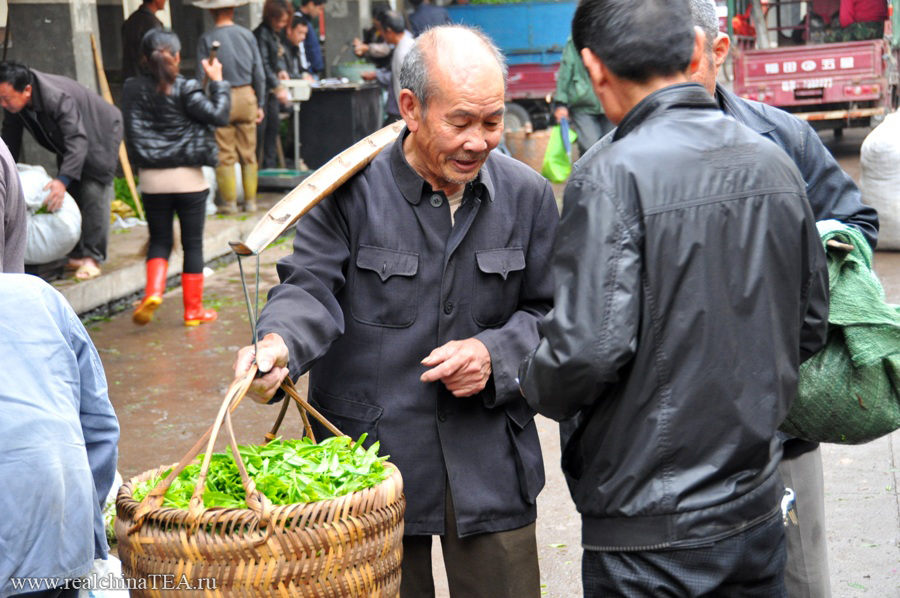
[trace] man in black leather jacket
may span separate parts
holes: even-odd
[[[555,306],[542,325],[543,341],[519,369],[522,389],[531,407],[557,420],[582,412],[581,423],[564,449],[562,464],[583,522],[585,596],[784,595],[785,540],[779,507],[783,487],[777,469],[782,444],[775,434],[795,395],[799,364],[823,345],[827,322],[827,277],[824,254],[798,171],[783,150],[723,114],[701,86],[687,83],[689,63],[702,55],[702,35],[694,37],[687,1],[632,0],[585,0],[576,11],[572,34],[608,116],[619,126],[612,143],[586,161],[568,183],[554,254]]]
[[[817,134],[808,124],[781,110],[765,104],[740,98],[716,83],[717,75],[729,52],[730,41],[727,35],[719,32],[716,12],[710,0],[691,0],[691,9],[695,26],[700,27],[706,35],[704,55],[692,80],[704,85],[724,113],[774,142],[786,152],[796,165],[806,185],[807,198],[817,221],[835,219],[860,229],[874,250],[880,223],[875,209],[862,203],[859,189],[826,148]],[[784,444],[784,454],[779,469],[786,486],[793,489],[796,495],[795,512],[799,521],[786,527],[787,547],[787,563],[785,579],[789,598],[830,598],[831,594],[825,528],[824,481],[821,451],[818,444],[788,437]],[[613,140],[611,134],[583,156],[585,162]],[[563,440],[567,439],[573,424],[561,425]],[[583,162],[579,161],[573,169],[577,172]]]

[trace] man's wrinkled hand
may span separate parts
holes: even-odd
[[[433,350],[421,363],[430,369],[423,373],[419,380],[426,383],[441,381],[454,396],[467,397],[476,394],[485,388],[492,371],[490,352],[480,340],[472,338],[460,341],[452,341]]]
[[[66,190],[66,187],[63,182],[58,179],[52,179],[43,189],[49,191],[47,196],[43,203],[50,212],[55,212],[61,208],[64,198]]]
[[[270,401],[278,389],[281,383],[288,374],[287,366],[289,357],[288,349],[282,337],[275,333],[270,333],[257,343],[258,354],[253,346],[246,346],[239,350],[234,366],[235,378],[239,377],[245,374],[250,368],[255,358],[259,370],[263,375],[254,379],[249,388],[247,395],[255,401],[264,404]]]

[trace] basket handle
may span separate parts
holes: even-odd
[[[238,450],[231,419],[231,414],[244,398],[257,372],[255,362],[244,375],[235,379],[228,390],[213,424],[206,432],[182,458],[165,479],[154,487],[142,501],[135,512],[134,523],[128,531],[129,535],[139,531],[147,515],[153,510],[161,507],[165,495],[175,478],[196,458],[205,442],[207,448],[188,508],[188,521],[196,526],[207,509],[203,504],[203,495],[214,446],[223,423],[226,427],[233,457],[241,475],[247,506],[257,515],[259,526],[267,528],[271,514],[272,504],[256,487],[248,473]],[[292,380],[286,376],[281,385],[287,396],[296,403],[303,419],[306,433],[314,442],[314,437],[306,413],[310,413],[334,435],[345,436],[301,396]],[[285,414],[288,401],[285,400],[274,427],[266,436],[267,443],[274,438]]]

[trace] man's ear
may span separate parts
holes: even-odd
[[[27,84],[24,88],[22,94],[23,92],[25,99],[26,97],[26,102],[30,102],[32,96],[33,88],[31,84]]]
[[[717,70],[723,65],[728,56],[730,49],[730,39],[728,35],[720,32],[717,36],[713,47],[715,66]]]
[[[688,72],[691,74],[697,72],[703,61],[705,50],[705,42],[706,36],[702,29],[696,26],[694,28],[695,35],[694,38],[694,46]]]
[[[601,60],[588,48],[583,48],[580,53],[587,72],[595,90],[595,92],[606,85],[607,81],[606,74],[606,70],[603,66]]]
[[[421,111],[421,107],[419,101],[410,89],[402,89],[398,101],[398,105],[401,116],[405,122],[408,129],[412,132],[416,132],[420,126],[422,118]]]

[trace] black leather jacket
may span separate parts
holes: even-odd
[[[277,74],[282,71],[287,71],[287,66],[285,58],[285,50],[278,35],[263,21],[253,32],[258,44],[262,60],[266,83],[267,92],[270,92],[281,85]]]
[[[782,451],[776,431],[795,397],[799,364],[824,345],[828,307],[826,258],[798,169],[776,145],[722,114],[702,86],[685,83],[653,93],[631,110],[620,124],[613,142],[582,165],[567,186],[552,264],[556,289],[554,308],[541,325],[542,341],[520,369],[521,386],[532,408],[559,421],[581,411],[581,423],[563,450],[563,467],[582,518],[584,547],[596,550],[645,550],[693,546],[732,535],[776,513],[783,489],[776,467]]]
[[[228,125],[231,102],[230,83],[210,81],[208,85],[209,98],[198,82],[178,75],[169,95],[159,93],[152,78],[148,74],[128,79],[124,85],[121,102],[123,107],[126,145],[132,165],[139,168],[170,168],[186,166],[217,166],[218,150],[214,135],[214,127]]]

